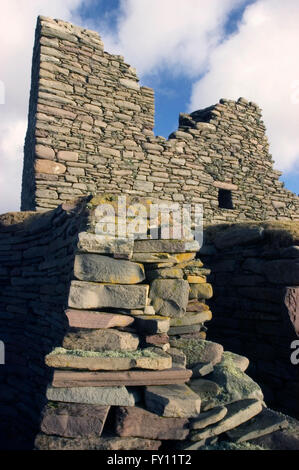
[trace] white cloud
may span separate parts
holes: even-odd
[[[37,16],[41,14],[46,16],[57,17],[66,20],[73,20],[72,11],[85,0],[10,0],[1,4],[0,27],[0,56],[1,60],[0,75],[0,207],[0,213],[12,210],[19,210],[20,204],[21,181],[23,162],[23,149],[27,120],[27,114],[29,98],[31,62],[34,39],[34,33]],[[3,94],[3,90],[5,99],[2,105]]]
[[[136,67],[140,75],[147,74],[164,66],[171,68],[174,72],[183,73],[190,76],[200,73],[207,62],[210,52],[220,40],[223,34],[223,28],[229,14],[235,8],[246,3],[246,0],[162,0],[122,0],[121,7],[122,12],[119,17],[117,33],[109,34],[103,23],[99,22],[97,28],[101,33],[107,50],[125,53],[126,60]]]
[[[274,159],[278,168],[287,171],[294,170],[298,164],[299,154],[299,73],[298,48],[299,38],[299,0],[260,0],[247,8],[244,14],[237,33],[215,48],[210,57],[209,71],[203,78],[195,84],[191,100],[190,111],[216,103],[221,97],[235,99],[242,96],[258,103],[263,109],[263,114]]]

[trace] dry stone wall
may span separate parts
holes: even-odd
[[[284,409],[292,415],[299,417],[298,395],[299,385],[299,366],[290,360],[295,348],[291,346],[295,340],[298,349],[299,267],[298,258],[299,254],[298,241],[298,234],[294,225],[292,230],[279,225],[261,224],[254,227],[235,227],[227,226],[219,227],[212,237],[207,230],[206,243],[200,251],[200,255],[206,266],[212,270],[208,280],[213,284],[214,298],[208,301],[214,314],[209,331],[209,339],[221,342],[225,348],[248,357],[250,361],[249,373],[262,387],[268,402],[279,409]]]
[[[180,115],[178,130],[166,138],[154,136],[154,90],[140,85],[135,71],[122,57],[105,52],[102,41],[96,32],[85,30],[59,20],[38,17],[32,67],[32,83],[23,173],[22,210],[47,210],[75,197],[91,193],[109,192],[151,196],[172,201],[204,204],[204,219],[213,223],[249,219],[298,219],[298,197],[284,189],[278,178],[280,173],[274,169],[260,109],[257,105],[242,98],[236,102],[222,99],[218,104],[194,113]]]

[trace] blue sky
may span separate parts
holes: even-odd
[[[154,88],[156,109],[155,124],[155,133],[166,137],[177,128],[179,113],[202,108],[218,102],[220,98],[237,99],[242,96],[259,103],[263,110],[263,115],[276,168],[284,172],[282,178],[287,188],[299,194],[299,65],[297,48],[299,41],[299,0],[197,0],[93,0],[11,0],[1,6],[0,27],[0,53],[1,61],[0,80],[5,86],[5,103],[0,105],[0,213],[19,209],[20,201],[23,147],[26,128],[30,83],[30,72],[35,22],[38,14],[58,18],[97,30],[101,36],[108,52],[124,55],[126,61],[136,68],[142,84]]]

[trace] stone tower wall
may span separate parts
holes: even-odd
[[[22,210],[47,210],[75,197],[104,192],[151,196],[174,201],[200,203],[204,205],[204,219],[215,223],[240,221],[246,219],[298,219],[299,202],[297,196],[283,188],[283,183],[279,181],[279,172],[274,169],[260,109],[257,105],[242,98],[237,101],[222,100],[214,106],[188,115],[180,114],[179,129],[166,139],[154,136],[154,97],[152,89],[140,86],[134,69],[124,62],[122,56],[107,54],[98,34],[58,20],[39,17],[37,25],[33,59],[29,122],[25,146],[22,199]],[[219,190],[231,191],[233,209],[219,207]]]

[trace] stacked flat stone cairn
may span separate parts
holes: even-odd
[[[221,345],[206,340],[206,323],[212,315],[205,301],[212,296],[212,288],[206,281],[208,271],[196,255],[200,245],[194,239],[151,239],[139,234],[139,238],[115,238],[112,224],[107,223],[108,231],[102,232],[97,223],[97,206],[108,198],[102,197],[91,200],[87,228],[79,233],[68,305],[65,311],[69,325],[62,344],[45,357],[45,363],[53,369],[53,379],[47,390],[48,402],[43,411],[40,433],[36,437],[35,445],[37,449],[91,449],[114,450],[200,449],[219,440],[241,442],[267,434],[287,426],[286,418],[266,408],[260,387],[244,373],[250,361],[244,357],[224,351]],[[162,229],[159,220],[155,228]],[[151,223],[146,219],[146,229]]]

